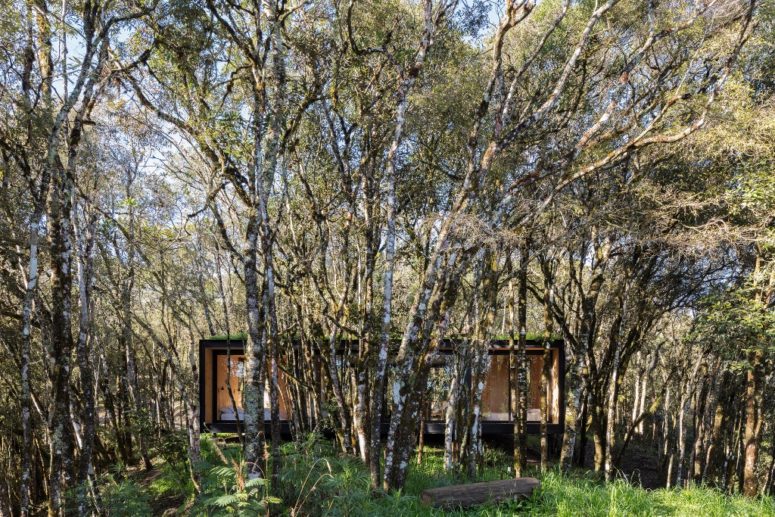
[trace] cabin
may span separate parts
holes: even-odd
[[[245,366],[245,337],[240,335],[230,339],[217,336],[199,341],[199,388],[200,430],[212,432],[237,432],[239,423],[243,418],[243,394]],[[284,375],[280,372],[278,379],[280,394],[279,398],[281,431],[285,434],[289,434],[289,426],[291,402]],[[271,417],[269,407],[270,402],[268,389],[264,394],[264,419],[268,426]]]
[[[201,340],[199,346],[199,389],[201,430],[208,432],[236,432],[243,417],[242,397],[245,363],[243,335],[228,340],[220,336]],[[554,435],[563,433],[565,360],[563,340],[553,339],[545,350],[543,341],[529,338],[526,349],[528,381],[527,433],[538,434],[541,417],[541,382],[545,353],[550,358],[550,372],[547,432]],[[482,435],[507,435],[513,432],[513,416],[511,412],[511,386],[509,372],[509,342],[505,340],[493,340],[488,352],[490,364],[485,378],[482,402]],[[455,350],[468,342],[462,339],[444,339],[434,355],[428,379],[428,393],[423,403],[424,433],[429,434],[444,434],[447,393],[455,364]],[[281,369],[279,376],[281,432],[290,433],[290,419],[293,403],[287,381]],[[267,426],[270,419],[268,390],[264,395],[265,415]],[[470,383],[470,371],[462,372],[463,382]],[[326,375],[321,371],[319,378],[325,379]],[[321,368],[321,364],[316,361],[314,367]]]

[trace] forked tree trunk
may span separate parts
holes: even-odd
[[[482,430],[483,412],[482,402],[486,378],[490,363],[489,354],[490,337],[494,323],[497,305],[498,254],[488,249],[482,253],[478,271],[479,281],[475,285],[477,290],[474,294],[473,315],[475,320],[474,331],[471,394],[471,411],[467,428],[468,439],[465,454],[465,465],[468,476],[472,478],[476,476],[477,467],[481,461],[483,456]]]
[[[470,388],[470,396],[471,410],[468,416],[467,439],[464,455],[466,474],[472,479],[476,477],[477,467],[483,454],[482,441],[482,402],[484,387],[484,382],[489,363],[486,348],[486,343],[479,342],[474,345],[471,383]]]
[[[64,514],[64,499],[66,490],[70,487],[73,477],[73,438],[70,414],[70,389],[71,355],[73,348],[72,323],[72,304],[71,293],[73,280],[72,271],[72,199],[73,187],[61,163],[54,177],[54,186],[49,217],[50,222],[52,295],[51,310],[52,315],[51,330],[52,387],[53,399],[50,418],[51,426],[51,455],[49,505],[49,516],[57,516]]]

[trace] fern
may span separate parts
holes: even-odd
[[[246,475],[246,464],[241,460],[232,460],[231,464],[213,467],[210,471],[211,476],[217,481],[220,487],[215,489],[224,492],[213,496],[204,501],[205,506],[216,509],[220,512],[242,515],[251,515],[265,511],[268,505],[282,503],[281,498],[268,495],[268,481],[264,478],[251,478]]]

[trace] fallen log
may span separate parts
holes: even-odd
[[[540,485],[540,481],[534,478],[525,477],[521,478],[448,486],[424,490],[421,495],[421,501],[434,507],[450,509],[460,507],[464,508],[490,502],[499,502],[529,497]]]

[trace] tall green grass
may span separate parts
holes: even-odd
[[[610,483],[601,482],[591,474],[579,471],[566,475],[551,471],[541,475],[537,472],[527,473],[540,478],[542,485],[530,499],[493,505],[485,505],[468,510],[442,511],[423,506],[418,497],[424,489],[472,481],[443,471],[443,450],[426,448],[421,466],[413,461],[403,491],[389,495],[375,496],[370,493],[368,472],[359,460],[336,455],[329,445],[311,444],[304,451],[289,443],[286,449],[288,461],[284,471],[285,503],[305,500],[294,508],[298,515],[320,515],[347,516],[370,515],[396,517],[400,516],[451,515],[505,516],[519,514],[541,516],[688,516],[694,517],[717,516],[775,516],[775,501],[771,498],[751,499],[740,496],[731,496],[711,488],[666,489],[646,490],[621,479]],[[485,463],[476,481],[481,481],[510,478],[509,457],[496,450],[490,450],[485,457]]]

